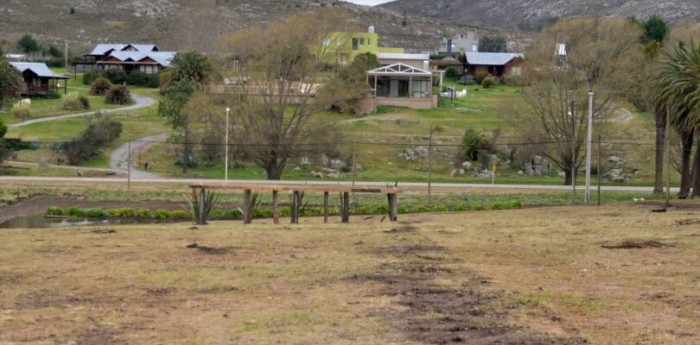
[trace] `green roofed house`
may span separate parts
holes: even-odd
[[[63,86],[65,92],[67,89],[67,82],[61,83],[61,80],[66,80],[68,77],[56,75],[51,71],[45,63],[27,62],[10,62],[11,66],[21,73],[26,85],[20,95],[27,97],[41,97],[46,95],[51,90],[58,91],[61,86]]]

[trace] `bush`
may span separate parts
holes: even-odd
[[[96,79],[104,77],[104,72],[100,70],[92,70],[84,73],[82,79],[84,85],[91,85]]]
[[[457,68],[453,67],[448,67],[445,72],[445,78],[450,79],[457,79],[460,77],[460,73],[459,73]]]
[[[104,72],[104,76],[108,79],[114,84],[123,84],[127,82],[127,73],[123,70],[120,68],[113,68],[115,69],[110,69]]]
[[[91,95],[104,95],[109,91],[112,86],[112,84],[107,78],[103,77],[98,77],[89,85],[91,85],[89,93]]]
[[[46,65],[51,68],[61,68],[66,67],[65,64],[65,62],[63,58],[52,58],[50,59],[45,61]]]
[[[186,211],[182,210],[175,210],[170,212],[169,217],[173,219],[189,219],[192,217],[190,213]]]
[[[103,209],[99,208],[92,208],[85,211],[85,215],[90,218],[103,218],[107,216],[107,212]]]
[[[137,216],[143,218],[149,218],[153,215],[152,214],[150,210],[145,208],[143,209],[139,209],[137,212]]]
[[[84,217],[84,212],[82,209],[75,207],[69,207],[65,212],[66,215],[70,217]]]
[[[47,208],[46,215],[49,216],[62,216],[63,214],[64,213],[62,208],[54,206],[51,206]]]
[[[119,217],[120,213],[120,209],[111,209],[107,210],[107,216],[111,218],[115,218]]]
[[[485,76],[481,82],[481,86],[485,89],[488,89],[496,85],[497,85],[497,80],[492,76],[489,75]]]
[[[60,99],[61,97],[60,93],[56,90],[48,90],[45,95],[44,93],[44,98],[51,99]]]
[[[150,75],[145,73],[138,70],[133,70],[128,74],[126,82],[130,85],[147,87],[151,88],[155,88],[159,87],[160,81],[158,75]]]
[[[13,107],[12,111],[13,117],[21,120],[24,121],[30,118],[31,114],[30,107],[26,105],[21,105]]]
[[[465,85],[473,85],[477,84],[477,83],[473,75],[468,74],[463,76],[462,76],[459,81],[460,84]]]
[[[155,219],[163,220],[161,219],[167,219],[170,214],[171,213],[167,210],[163,209],[158,209],[153,212],[151,216]]]
[[[447,212],[447,207],[445,205],[441,204],[436,204],[432,209],[433,212]]]
[[[529,86],[529,83],[527,79],[521,76],[504,76],[502,79],[502,83],[503,85],[520,87]]]
[[[63,109],[66,110],[72,111],[85,110],[89,109],[89,99],[84,96],[78,96],[77,93],[70,93],[64,98],[63,105]]]
[[[123,208],[119,210],[119,217],[129,218],[134,217],[135,217],[136,214],[133,208]]]
[[[109,104],[128,104],[132,102],[130,94],[126,86],[120,85],[112,85],[105,95],[105,102]]]

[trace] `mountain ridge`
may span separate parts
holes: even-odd
[[[585,15],[611,17],[634,17],[643,19],[656,14],[673,24],[686,17],[694,17],[700,20],[700,1],[695,0],[539,0],[434,0],[429,3],[422,0],[397,0],[377,6],[378,7],[412,15],[429,17],[452,22],[457,24],[484,27],[489,27],[493,29],[537,31],[560,18]]]

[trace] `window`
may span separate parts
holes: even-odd
[[[358,50],[358,46],[359,40],[358,38],[352,38],[352,50]]]
[[[522,68],[519,66],[514,66],[513,68],[512,66],[511,74],[514,76],[521,76],[522,74]]]
[[[365,45],[365,40],[364,38],[360,38],[359,45]]]

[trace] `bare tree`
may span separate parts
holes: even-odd
[[[637,56],[643,52],[639,39],[642,31],[628,20],[619,19],[576,18],[557,23],[540,34],[527,55],[527,74],[533,86],[522,91],[524,107],[514,109],[514,118],[525,142],[538,146],[540,152],[566,173],[565,184],[571,184],[585,157],[583,150],[587,125],[588,91],[595,91],[593,112],[595,133],[600,134],[615,105],[614,101],[623,96],[622,92],[631,80],[630,71]],[[566,43],[566,57],[556,56],[556,44]]]
[[[321,85],[331,77],[329,64],[335,60],[336,51],[342,44],[334,39],[333,32],[343,29],[337,26],[345,22],[341,13],[329,11],[320,11],[314,13],[297,16],[273,23],[263,28],[254,28],[234,33],[222,41],[221,52],[227,56],[233,69],[223,73],[228,83],[231,110],[241,130],[233,136],[256,164],[265,169],[268,179],[280,179],[289,158],[296,155],[302,143],[310,134],[315,115],[329,107],[335,99],[335,95],[328,93]]]

